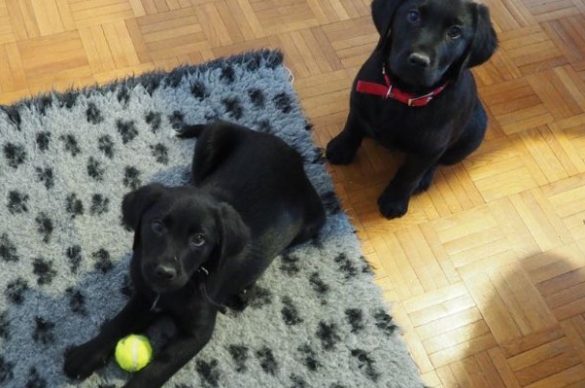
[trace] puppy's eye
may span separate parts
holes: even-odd
[[[447,36],[451,39],[454,40],[460,38],[462,35],[462,31],[461,27],[457,26],[451,26],[447,32]]]
[[[206,242],[206,240],[205,235],[201,233],[198,233],[191,237],[190,242],[190,246],[194,248],[199,248],[203,246]]]
[[[164,234],[165,230],[165,226],[164,225],[161,221],[157,220],[155,221],[153,221],[151,225],[151,230],[152,228],[153,232],[159,235],[160,235]]]
[[[410,10],[407,15],[407,19],[410,23],[415,24],[419,24],[420,22],[420,15],[419,11],[415,10]]]

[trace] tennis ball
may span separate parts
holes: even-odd
[[[148,338],[142,335],[137,335],[131,334],[118,341],[115,350],[115,358],[120,368],[128,372],[136,372],[148,365],[152,358],[152,348]]]

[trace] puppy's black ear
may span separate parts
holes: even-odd
[[[221,203],[216,209],[215,214],[218,233],[218,241],[213,254],[216,260],[209,268],[210,272],[205,291],[214,303],[221,305],[225,303],[227,297],[231,297],[236,290],[242,286],[239,271],[243,270],[236,263],[228,264],[232,258],[243,250],[248,243],[250,238],[250,233],[249,229],[243,221],[240,215],[233,207],[226,203]]]
[[[242,251],[249,240],[250,236],[250,231],[241,218],[238,212],[230,205],[224,203],[219,206],[217,213],[217,220],[219,227],[220,239],[219,244],[220,258],[220,262],[227,258],[231,257]]]
[[[470,6],[473,7],[475,27],[474,30],[474,37],[469,49],[466,67],[469,68],[480,65],[488,60],[494,53],[498,44],[497,36],[492,24],[488,7],[482,4],[475,3],[471,3]]]
[[[400,3],[400,0],[374,0],[371,5],[371,9],[373,20],[377,30],[381,37],[385,37],[388,33],[390,29],[394,16],[394,14]]]
[[[122,204],[122,215],[124,224],[134,230],[137,230],[143,213],[157,201],[158,201],[166,189],[161,185],[156,183],[154,184],[149,184],[129,193],[124,196]]]
[[[480,65],[488,60],[493,54],[497,48],[498,42],[496,33],[491,22],[490,13],[487,6],[473,2],[468,4],[473,18],[473,37],[461,58],[451,65],[448,77],[452,79],[456,79],[462,74],[465,69]]]

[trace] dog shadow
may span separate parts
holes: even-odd
[[[451,166],[439,166],[429,189],[411,197],[408,213],[398,220],[391,220],[395,225],[414,224],[430,221],[471,209],[508,194],[512,194],[537,187],[539,182],[546,181],[546,173],[563,174],[566,169],[566,176],[579,171],[582,166],[577,163],[571,165],[576,158],[578,146],[572,145],[582,139],[582,130],[578,128],[559,128],[555,127],[530,130],[517,134],[505,134],[495,119],[490,113],[489,125],[485,139],[478,149],[461,162]],[[352,163],[345,166],[328,165],[345,205],[358,215],[362,222],[378,222],[383,219],[378,209],[377,200],[395,175],[405,157],[403,153],[382,146],[371,139],[365,139]],[[546,154],[539,159],[539,154],[544,151],[550,153],[550,158],[557,158],[570,165],[542,165],[549,162]],[[514,183],[503,188],[509,192],[502,192],[502,185],[495,185],[499,177],[509,180],[515,178]],[[551,139],[563,146],[556,149],[550,148]],[[556,155],[561,147],[565,155]]]
[[[556,387],[585,384],[585,359],[583,355],[585,344],[585,261],[584,245],[579,246],[575,244],[557,250],[529,256],[515,262],[496,267],[465,277],[464,282],[469,294],[465,299],[475,305],[464,312],[465,319],[453,320],[451,329],[425,342],[426,347],[443,343],[451,347],[430,355],[442,387],[487,387],[491,388],[532,385]],[[463,342],[457,345],[458,339]]]
[[[404,153],[395,149],[389,149],[370,139],[365,139],[356,155],[355,159],[351,164],[342,166],[328,164],[329,170],[334,178],[336,186],[346,208],[352,213],[357,213],[361,221],[368,222],[378,222],[386,219],[380,214],[377,201],[379,197],[395,175],[402,164],[405,157]],[[435,174],[433,181],[429,189],[424,192],[412,195],[407,214],[400,219],[388,220],[396,224],[407,224],[418,223],[435,219],[440,216],[450,214],[445,211],[460,211],[456,204],[451,203],[445,204],[441,203],[444,189],[449,189],[449,182],[454,181],[462,177],[469,178],[462,162],[452,166],[440,166]],[[478,197],[473,203],[484,202],[477,193]]]

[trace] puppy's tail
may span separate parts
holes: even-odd
[[[198,124],[194,125],[187,125],[183,126],[180,130],[177,131],[177,135],[175,135],[179,138],[185,139],[192,138],[198,138],[201,134],[207,127],[207,124]]]

